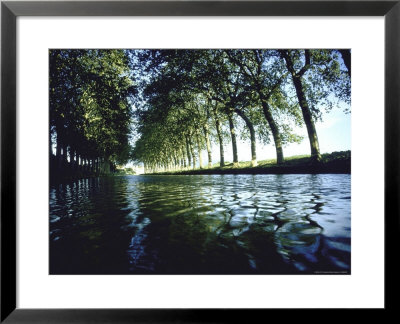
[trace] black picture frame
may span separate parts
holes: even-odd
[[[10,323],[78,323],[99,322],[103,323],[184,322],[234,322],[242,317],[265,316],[266,309],[236,309],[232,310],[222,309],[191,309],[22,309],[16,308],[16,179],[16,25],[17,16],[385,16],[385,217],[385,311],[396,307],[393,293],[398,281],[395,267],[390,265],[393,259],[398,255],[396,239],[399,233],[399,162],[400,148],[399,143],[400,59],[400,0],[388,1],[384,0],[378,1],[284,1],[263,0],[255,1],[182,1],[1,1],[1,8],[1,322]]]

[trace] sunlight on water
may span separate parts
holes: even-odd
[[[319,175],[213,175],[191,176],[133,176],[86,179],[50,187],[50,273],[59,274],[77,273],[104,274],[154,273],[163,274],[230,274],[350,273],[350,206],[351,202],[350,175],[325,174]]]

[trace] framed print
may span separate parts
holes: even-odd
[[[389,309],[394,305],[388,294],[397,280],[391,263],[398,233],[398,168],[399,2],[393,1],[258,1],[3,1],[1,7],[1,162],[1,320],[7,322],[29,322],[234,321],[239,314],[247,316],[278,308],[364,308]]]

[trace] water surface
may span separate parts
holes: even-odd
[[[215,175],[169,176],[127,176],[86,179],[50,187],[50,274],[237,274],[350,273],[350,206],[351,200],[350,175],[338,174],[320,174],[316,175]]]

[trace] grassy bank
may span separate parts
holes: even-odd
[[[288,157],[285,158],[285,163],[277,166],[276,159],[258,161],[258,166],[252,167],[250,161],[244,162],[239,162],[239,167],[234,167],[232,163],[227,164],[223,167],[220,167],[219,164],[214,164],[212,168],[196,169],[166,172],[153,173],[159,175],[189,175],[212,174],[307,174],[330,173],[351,173],[351,151],[343,151],[324,154],[322,154],[322,160],[317,164],[312,164],[310,160],[310,156],[305,155]]]
[[[128,167],[118,167],[117,165],[116,172],[113,174],[116,176],[133,175],[137,174],[136,173],[132,168]]]

